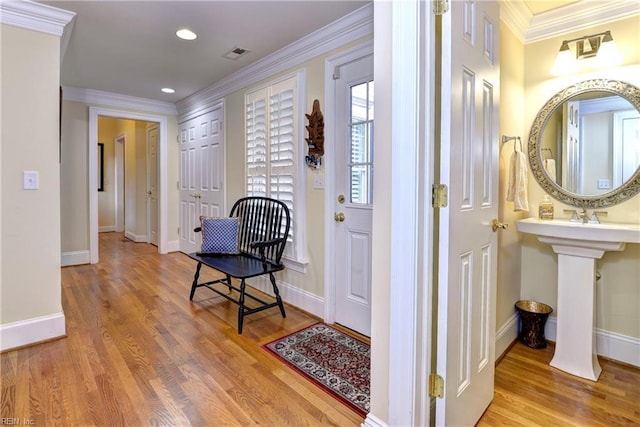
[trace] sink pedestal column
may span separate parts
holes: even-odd
[[[556,343],[554,356],[549,365],[574,375],[591,380],[596,381],[602,371],[597,358],[595,334],[595,287],[596,259],[600,259],[606,250],[621,251],[625,248],[625,243],[595,243],[581,240],[579,245],[574,246],[563,239],[539,236],[540,241],[551,245],[558,256],[558,287]]]
[[[558,253],[558,281],[564,285],[558,287],[556,344],[553,358],[549,365],[580,377],[596,381],[602,371],[597,358],[594,327],[595,323],[594,309],[595,305],[595,259],[578,257]]]

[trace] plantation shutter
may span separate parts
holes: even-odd
[[[247,95],[246,103],[246,126],[247,160],[247,195],[252,196],[267,196],[267,175],[268,171],[267,164],[267,121],[266,98],[267,93],[266,89]]]
[[[296,105],[297,101],[296,78],[293,77],[265,88],[247,94],[245,98],[246,103],[247,155],[247,194],[251,196],[265,196],[284,201],[291,213],[292,223],[285,255],[295,259],[296,177],[297,167],[296,163],[297,119]]]

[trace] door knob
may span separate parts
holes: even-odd
[[[492,224],[492,229],[495,233],[498,229],[506,229],[508,226],[508,224],[504,223],[502,223],[496,219],[493,219]]]
[[[151,196],[152,195],[152,191],[148,190],[150,191],[147,191],[147,195]]]
[[[336,222],[343,222],[345,220],[345,216],[344,213],[340,212],[334,214],[334,218]]]

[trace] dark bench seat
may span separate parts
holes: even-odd
[[[190,294],[190,300],[193,300],[196,288],[205,287],[238,305],[238,333],[242,333],[244,316],[278,306],[282,315],[286,317],[284,306],[273,274],[285,268],[281,261],[290,228],[290,214],[286,205],[281,201],[263,197],[246,197],[237,201],[231,210],[230,217],[238,217],[238,254],[214,254],[192,253],[188,256],[198,262]],[[246,291],[246,279],[268,274],[273,289],[275,302],[268,302]],[[206,282],[198,283],[202,264],[225,274],[225,278]],[[249,307],[245,304],[247,298],[257,302],[257,306]],[[240,280],[240,288],[233,285],[232,278]],[[216,283],[224,285],[222,290],[215,287]]]

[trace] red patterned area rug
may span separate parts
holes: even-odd
[[[263,347],[308,379],[350,407],[364,417],[370,410],[370,346],[323,323],[319,323],[264,345]]]

